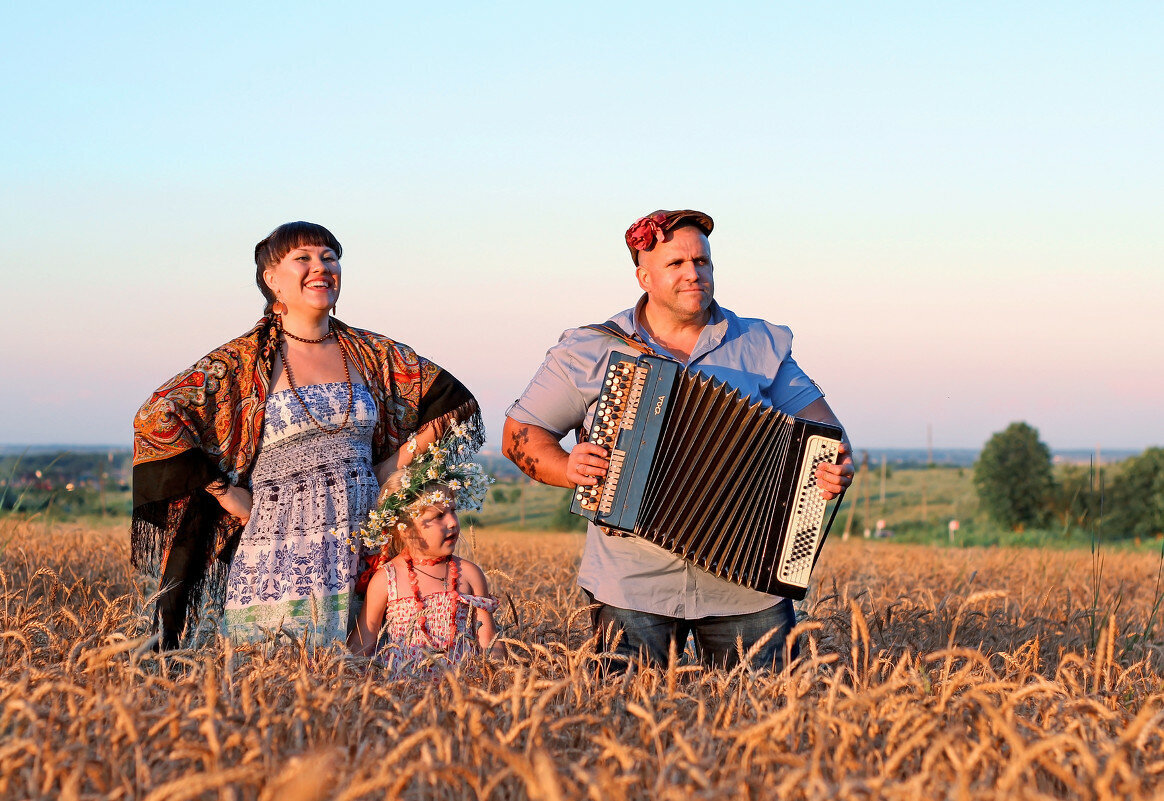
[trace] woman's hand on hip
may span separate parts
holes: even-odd
[[[224,510],[245,525],[250,518],[253,501],[251,492],[244,488],[232,485],[225,488],[216,487],[208,488],[208,492],[215,498]]]

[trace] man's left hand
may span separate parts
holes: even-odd
[[[851,448],[847,442],[842,442],[839,448],[839,455],[841,460],[839,464],[826,463],[819,466],[816,471],[817,484],[821,491],[822,499],[831,500],[852,484],[855,468],[851,456]]]

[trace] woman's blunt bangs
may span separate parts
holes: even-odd
[[[275,299],[264,279],[263,273],[276,265],[293,249],[306,246],[327,247],[334,251],[337,257],[342,257],[342,247],[334,235],[323,225],[302,221],[281,224],[255,246],[256,282],[269,307]]]

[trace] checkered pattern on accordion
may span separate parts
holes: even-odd
[[[633,534],[649,540],[716,575],[760,591],[798,599],[804,598],[813,566],[829,529],[825,522],[826,505],[816,485],[815,470],[821,462],[836,462],[842,433],[839,428],[787,415],[747,397],[721,382],[683,370],[677,363],[653,356],[632,357],[616,353],[612,354],[588,439],[610,450],[610,468],[598,486],[576,488],[571,509],[614,533]]]

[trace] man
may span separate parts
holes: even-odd
[[[635,306],[616,315],[609,321],[632,341],[682,363],[687,369],[718,378],[784,412],[839,426],[820,390],[791,359],[791,330],[756,319],[740,318],[713,300],[713,269],[708,238],[714,226],[710,216],[694,210],[659,211],[637,220],[624,235],[644,294]],[[642,654],[651,662],[666,665],[671,647],[682,652],[690,632],[702,663],[731,668],[738,660],[737,637],[745,650],[775,629],[754,657],[756,665],[781,667],[786,637],[796,622],[791,601],[748,589],[698,568],[643,538],[608,536],[591,523],[577,580],[596,606],[591,618],[598,633],[621,632],[615,651],[629,658]],[[524,473],[541,482],[562,487],[593,486],[606,473],[608,452],[600,446],[583,441],[567,452],[558,444],[565,434],[592,419],[611,351],[638,356],[640,351],[625,340],[587,327],[564,331],[523,394],[508,410],[503,435],[503,451]],[[842,445],[843,463],[819,467],[816,477],[824,498],[832,499],[852,482],[853,468],[847,441]]]

